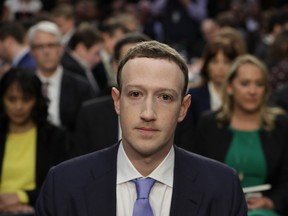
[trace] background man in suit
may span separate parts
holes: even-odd
[[[183,120],[190,104],[190,95],[186,95],[188,80],[188,69],[182,57],[173,49],[168,46],[155,41],[141,42],[130,50],[119,65],[117,75],[118,88],[113,87],[112,92],[116,113],[120,116],[120,121],[122,132],[122,141],[112,147],[77,158],[61,164],[50,171],[40,194],[35,213],[42,216],[55,215],[68,216],[116,215],[121,216],[132,215],[133,211],[137,209],[139,201],[135,201],[139,191],[135,186],[141,181],[155,181],[146,204],[151,207],[152,215],[156,216],[181,215],[193,215],[204,216],[211,215],[232,216],[247,216],[247,208],[238,177],[233,170],[222,164],[188,152],[173,145],[174,134],[177,123]]]
[[[71,72],[79,75],[83,77],[88,81],[92,88],[95,92],[95,94],[99,94],[100,89],[99,85],[92,72],[93,67],[100,62],[100,52],[102,48],[103,40],[101,36],[92,26],[89,25],[78,28],[71,38],[67,48],[62,58],[61,62],[64,68]]]
[[[76,118],[83,102],[92,98],[93,94],[92,90],[88,82],[80,77],[64,70],[60,63],[63,52],[63,47],[60,42],[61,40],[61,33],[56,24],[48,21],[42,21],[33,26],[29,29],[28,36],[29,41],[33,55],[37,63],[37,69],[36,73],[42,82],[43,84],[43,93],[49,98],[49,106],[48,110],[49,114],[49,118],[52,123],[58,126],[64,126],[68,131],[73,132]]]
[[[10,22],[3,24],[0,28],[0,58],[8,63],[13,67],[20,67],[32,70],[36,70],[36,63],[30,52],[29,46],[28,45],[26,41],[26,32],[24,27],[18,22]]]

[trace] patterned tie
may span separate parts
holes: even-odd
[[[133,216],[153,216],[153,212],[151,206],[149,202],[149,194],[151,189],[155,182],[155,180],[150,178],[142,178],[144,179],[140,179],[132,180],[136,183],[137,198],[135,202],[133,212]]]

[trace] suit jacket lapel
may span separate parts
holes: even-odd
[[[204,195],[201,191],[197,191],[198,188],[196,188],[194,183],[197,178],[197,172],[198,168],[189,166],[188,167],[185,159],[186,155],[182,153],[182,150],[175,146],[175,158],[174,177],[174,181],[172,199],[171,205],[170,216],[176,216],[180,215],[183,216],[187,215],[191,216],[196,215],[201,202]]]
[[[110,216],[116,216],[116,183],[117,167],[116,162],[117,164],[117,159],[118,145],[116,145],[110,155],[106,155],[105,159],[102,164],[111,165],[105,169],[102,165],[102,169],[99,173],[99,164],[94,166],[97,167],[98,165],[97,171],[92,170],[93,181],[84,188],[84,195],[85,203],[87,203],[87,210],[89,216],[101,215]]]

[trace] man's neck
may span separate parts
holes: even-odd
[[[40,69],[38,70],[39,74],[42,74],[40,75],[46,78],[49,78],[54,75],[57,71],[57,68],[53,70],[42,70]]]
[[[127,156],[133,165],[142,176],[147,176],[151,173],[158,167],[168,154],[171,149],[171,146],[166,146],[164,151],[164,149],[163,149],[157,153],[156,154],[144,156],[144,155],[137,154],[134,152],[130,152],[129,148],[125,148],[125,145],[123,145],[124,151],[125,151]]]

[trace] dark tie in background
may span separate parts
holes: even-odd
[[[153,212],[151,206],[149,202],[149,197],[150,191],[155,182],[155,180],[150,178],[145,178],[141,179],[137,179],[132,181],[136,184],[137,198],[135,202],[133,212],[133,216],[153,216]]]
[[[48,99],[48,90],[49,82],[45,82],[43,83],[42,84],[42,93],[44,97]]]

